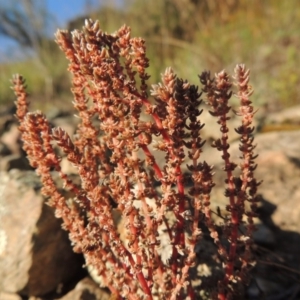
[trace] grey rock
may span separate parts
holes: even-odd
[[[3,292],[0,291],[0,300],[22,300],[22,297],[20,295],[16,294],[9,293]]]
[[[40,194],[40,184],[34,172],[30,171],[26,172],[22,172],[18,170],[13,170],[8,173],[1,172],[0,177],[0,276],[0,291],[11,293],[18,293],[25,296],[37,296],[44,295],[54,290],[60,285],[70,282],[82,272],[82,266],[83,262],[81,256],[74,254],[70,245],[67,233],[61,229],[61,222],[54,217],[53,210],[45,204],[45,200]]]
[[[74,289],[60,299],[61,300],[107,300],[111,299],[110,293],[107,290],[99,288],[99,287],[91,278],[87,277],[86,277],[78,283]]]
[[[13,169],[26,170],[32,170],[32,168],[29,163],[26,157],[22,156],[18,154],[10,154],[12,155],[8,155],[1,158],[0,163],[0,171],[9,171]]]

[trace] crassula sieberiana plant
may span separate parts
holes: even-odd
[[[56,216],[63,219],[63,228],[68,231],[74,250],[84,254],[87,265],[92,266],[116,299],[200,299],[206,295],[211,299],[237,299],[241,287],[248,283],[249,271],[254,262],[251,253],[252,237],[254,229],[253,220],[257,203],[256,191],[258,184],[253,173],[256,167],[253,140],[253,121],[254,111],[249,98],[252,92],[249,82],[249,72],[244,65],[236,65],[233,81],[224,70],[212,77],[209,72],[204,72],[199,76],[204,98],[220,127],[220,138],[214,141],[211,146],[219,150],[223,160],[225,177],[224,194],[228,201],[226,214],[221,225],[214,221],[210,194],[214,186],[213,168],[200,157],[205,142],[201,136],[201,94],[197,87],[179,78],[170,67],[163,73],[161,83],[152,86],[149,97],[147,82],[149,76],[146,72],[149,62],[146,55],[146,47],[143,39],[131,37],[129,27],[123,26],[115,34],[107,34],[100,29],[98,22],[87,20],[82,30],[70,32],[59,30],[56,35],[56,41],[67,57],[72,78],[73,104],[81,121],[73,137],[61,128],[53,128],[41,112],[28,112],[28,104],[24,78],[16,74],[13,79],[13,88],[16,95],[17,115],[24,148],[30,162],[40,177],[43,185],[42,193],[49,198],[48,204],[55,209]],[[208,287],[200,280],[196,286],[194,275],[202,254],[197,252],[197,246],[204,242],[203,231],[209,233],[209,240],[217,250],[215,260],[219,268],[218,275],[212,277],[213,284]],[[232,92],[240,100],[240,106],[235,112],[242,122],[236,131],[240,138],[240,162],[234,162],[230,159],[228,137],[228,124]],[[80,184],[63,172],[60,164],[61,160],[56,147],[60,148],[77,171]],[[53,178],[57,174],[61,177],[64,189],[75,195],[72,199],[65,199]]]

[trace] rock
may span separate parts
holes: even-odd
[[[64,129],[68,134],[71,138],[72,138],[75,131],[75,127],[76,129],[78,125],[80,119],[72,116],[63,116],[61,117],[57,117],[51,120],[51,124],[52,123],[54,127],[60,127]]]
[[[205,125],[201,131],[201,134],[202,138],[208,140],[208,141],[216,139],[220,137],[220,126],[217,122],[218,118],[212,116],[209,112],[209,110],[211,110],[209,106],[205,104],[204,104],[199,108],[203,109],[203,110],[202,114],[198,117],[202,124],[204,123]],[[227,122],[227,125],[229,130],[228,135],[228,142],[232,142],[238,139],[238,134],[233,130],[241,125],[241,117],[238,117],[232,110],[228,113],[230,118]],[[255,117],[253,121],[253,126],[257,127],[258,125],[258,118],[255,114]]]
[[[258,190],[262,200],[258,209],[259,220],[254,220],[258,229],[254,234],[255,250],[257,257],[257,263],[251,275],[256,282],[249,287],[248,292],[252,299],[260,299],[264,296],[268,296],[271,300],[275,295],[280,295],[279,300],[288,299],[284,292],[291,289],[295,290],[294,285],[298,281],[290,279],[297,275],[300,268],[300,198],[300,131],[280,131],[261,134],[257,135],[254,142],[257,146],[254,152],[258,155],[256,162],[258,166],[254,173],[256,178],[263,181]],[[218,205],[223,211],[228,200],[224,195],[224,185],[225,173],[222,169],[223,163],[219,152],[214,149],[203,152],[202,158],[214,166],[214,180],[216,185],[211,196],[213,211]],[[238,163],[240,154],[238,141],[232,143],[229,150],[232,161]],[[256,287],[259,283],[260,290]],[[238,167],[235,174],[238,175]]]
[[[40,189],[41,185],[34,172],[30,171],[24,172],[17,170],[13,170],[7,173],[1,171],[0,176],[0,279],[0,291],[8,293],[17,293],[24,296],[41,296],[55,290],[61,285],[66,284],[82,275],[82,267],[83,263],[82,256],[73,253],[67,233],[61,229],[61,224],[60,220],[55,218],[53,211],[49,206],[45,205],[45,200],[40,194]]]
[[[10,154],[12,155],[8,155],[1,158],[0,163],[0,171],[8,171],[13,169],[26,170],[32,170],[32,168],[29,163],[26,157],[22,156],[18,154]]]
[[[18,125],[15,123],[13,123],[10,127],[8,131],[4,132],[1,137],[1,142],[5,144],[11,152],[11,153],[16,154],[20,154],[20,145],[19,143],[20,133],[18,129]]]
[[[6,109],[3,111],[2,112],[0,108],[0,136],[6,131],[8,130],[11,125],[11,124],[16,123],[16,119],[15,119],[14,115],[16,111],[15,107],[12,111],[12,109]]]
[[[7,144],[4,144],[1,140],[0,143],[0,154],[1,156],[5,156],[10,154],[12,153],[10,149],[5,145]]]
[[[268,279],[269,278],[256,277],[256,283],[253,282],[249,287],[247,293],[249,298],[252,299],[263,299],[262,297],[262,293],[267,295],[274,294],[278,295],[284,292],[285,288],[277,283],[273,281]],[[287,299],[285,298],[274,298],[277,299]],[[270,299],[274,299],[272,298],[267,298]]]
[[[295,106],[287,108],[278,112],[277,112],[266,114],[266,119],[265,117],[263,129],[265,132],[267,128],[271,128],[272,125],[288,125],[292,126],[292,124],[297,125],[300,127],[300,105],[296,106]]]
[[[22,297],[20,295],[16,294],[1,292],[0,290],[0,300],[22,300]]]
[[[107,300],[111,299],[110,293],[107,290],[99,288],[99,287],[91,278],[87,277],[86,277],[79,282],[74,289],[60,299],[61,300]]]
[[[276,244],[276,238],[274,233],[269,227],[262,223],[258,223],[260,224],[256,224],[256,230],[253,235],[253,239],[255,243],[269,247],[274,247]]]
[[[66,174],[78,174],[78,170],[77,169],[67,158],[67,156],[66,158],[65,156],[61,158],[61,164],[60,162],[62,172]]]
[[[254,142],[256,145],[255,153],[259,155],[256,161],[258,166],[255,172],[255,177],[259,180],[264,180],[259,188],[258,193],[266,200],[276,206],[272,218],[275,224],[282,229],[300,231],[300,188],[299,184],[300,176],[300,131],[289,131],[285,132],[274,132],[257,135]],[[212,194],[212,202],[214,206],[225,207],[227,200],[224,196],[224,185],[225,173],[222,169],[223,165],[220,152],[215,149],[211,149],[210,152],[204,150],[202,159],[213,165],[215,174],[214,179],[216,184]],[[229,151],[230,151],[232,161],[239,163],[240,159],[239,143],[238,141],[231,144]],[[238,167],[235,172],[238,173]]]

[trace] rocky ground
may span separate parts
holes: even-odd
[[[54,217],[52,210],[45,204],[45,200],[40,194],[40,182],[30,167],[20,147],[19,135],[12,111],[7,111],[0,114],[0,279],[0,300],[19,300],[23,299],[38,300],[104,300],[110,298],[109,292],[96,284],[82,267],[84,261],[82,256],[73,253],[66,233],[60,227],[60,221]],[[264,181],[259,190],[262,200],[258,211],[257,228],[254,251],[258,262],[253,270],[251,283],[246,292],[245,299],[290,300],[300,299],[300,106],[275,113],[259,112],[256,122],[258,130],[255,141],[257,145],[256,152],[258,152],[256,177]],[[212,197],[214,206],[222,210],[225,206],[223,194],[224,189],[222,172],[218,172],[222,167],[219,153],[211,151],[203,151],[203,159],[214,165],[216,186]],[[52,114],[51,121],[56,126],[61,126],[71,133],[74,127],[74,120],[70,115],[57,112]],[[203,116],[206,125],[204,131],[207,141],[213,140],[220,131],[213,120],[207,116]],[[231,138],[231,153],[233,158],[239,158],[238,142],[232,134]],[[64,160],[64,172],[72,173],[72,167]],[[231,121],[232,128],[237,125],[234,117]]]

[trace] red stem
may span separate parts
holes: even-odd
[[[230,239],[229,254],[229,258],[227,262],[226,261],[224,284],[227,285],[230,279],[233,274],[234,264],[234,259],[236,256],[238,233],[239,220],[238,215],[236,208],[235,196],[230,192],[229,201],[230,199],[231,226]],[[230,156],[227,150],[227,135],[223,134],[221,141],[223,146],[223,154],[225,165],[224,167],[232,165],[229,158]],[[235,189],[235,184],[234,184],[232,171],[227,169],[227,173],[228,185],[229,190],[232,191]]]

